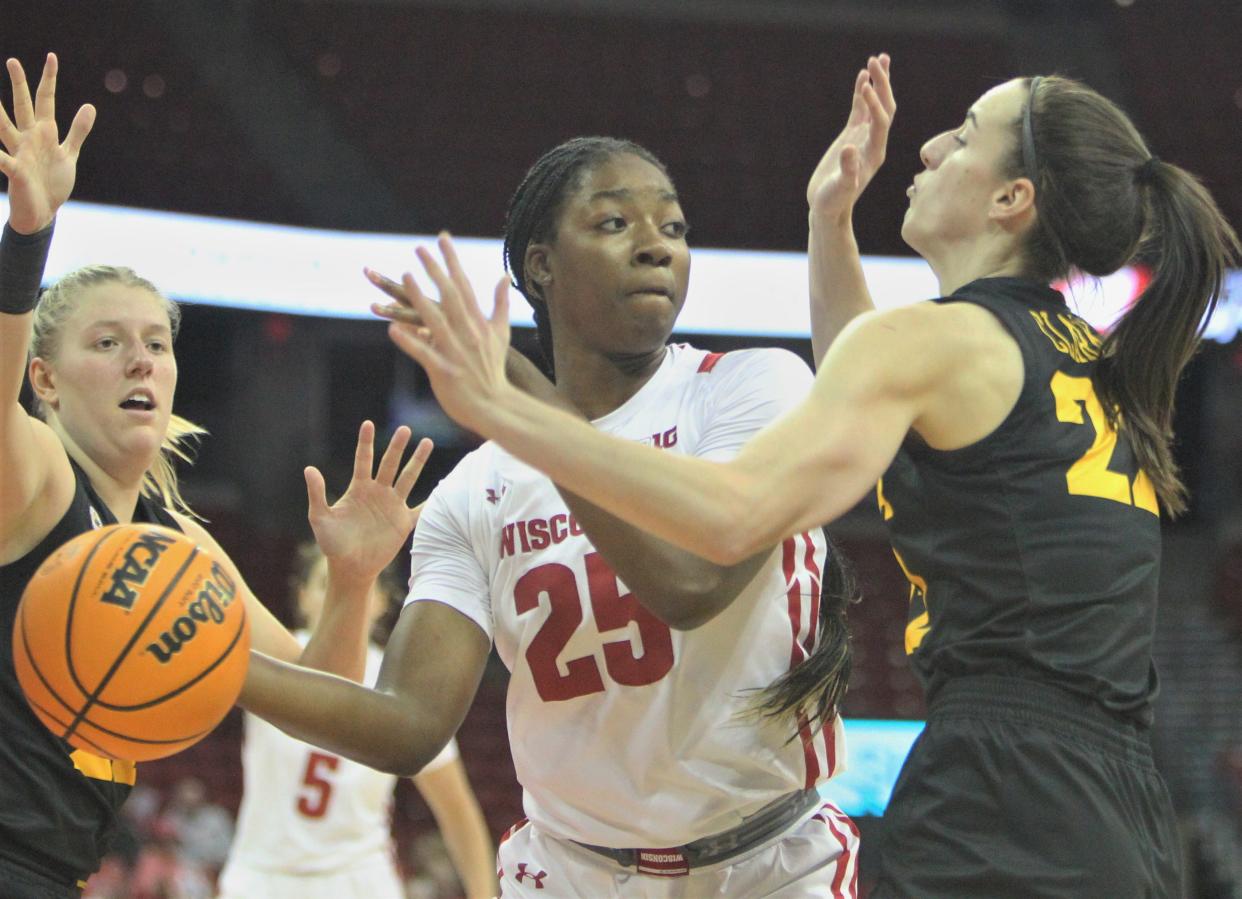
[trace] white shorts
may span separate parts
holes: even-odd
[[[290,874],[259,870],[231,861],[220,874],[218,899],[328,899],[405,899],[405,890],[390,855],[386,852],[343,869],[311,874]]]
[[[502,899],[609,899],[615,897],[650,899],[695,899],[712,896],[742,899],[777,899],[856,899],[858,832],[852,821],[829,802],[822,804],[778,836],[746,852],[712,866],[690,870],[689,874],[674,876],[639,873],[576,844],[541,832],[537,826],[527,822],[514,827],[501,841],[497,854]]]

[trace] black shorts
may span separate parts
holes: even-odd
[[[80,899],[83,890],[75,883],[60,882],[6,858],[0,857],[0,895],[7,899]]]
[[[880,841],[879,878],[870,899],[1044,899],[1178,899],[1181,895],[1181,858],[1174,813],[1165,785],[1154,767],[1145,731],[1121,720],[1088,699],[1045,684],[1011,678],[979,676],[949,681],[932,701],[927,727],[914,745],[895,785]]]

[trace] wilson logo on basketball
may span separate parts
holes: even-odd
[[[151,571],[162,554],[175,540],[172,536],[149,529],[125,550],[121,566],[112,572],[110,587],[100,596],[100,601],[119,606],[127,611],[131,611],[138,596],[137,590],[146,582]]]
[[[186,643],[194,639],[201,625],[224,623],[226,617],[225,611],[235,598],[236,585],[218,563],[212,563],[211,578],[205,580],[196,597],[186,605],[184,614],[176,618],[168,629],[162,632],[155,642],[147,645],[146,649],[160,664],[168,664]]]

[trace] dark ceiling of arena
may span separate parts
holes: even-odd
[[[1202,175],[1235,225],[1242,224],[1242,52],[1242,4],[1231,0],[1062,0],[1058,2],[774,0],[763,4],[736,0],[466,0],[359,2],[177,0],[173,2],[44,0],[37,3],[5,1],[4,51],[36,69],[45,50],[58,50],[62,63],[59,115],[65,123],[78,103],[94,102],[100,115],[80,166],[78,199],[314,226],[374,231],[425,232],[443,227],[474,236],[498,234],[509,195],[527,166],[544,150],[572,134],[614,134],[645,143],[668,163],[700,245],[795,249],[805,242],[805,178],[845,117],[853,75],[871,52],[889,51],[899,107],[887,165],[857,214],[860,243],[866,252],[902,253],[898,225],[922,140],[957,123],[980,92],[1012,75],[1058,72],[1084,78],[1129,110],[1157,153]]]

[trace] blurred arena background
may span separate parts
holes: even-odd
[[[538,154],[570,135],[611,134],[644,143],[668,163],[692,225],[694,247],[800,252],[806,243],[805,179],[844,119],[853,75],[871,52],[891,52],[898,109],[887,160],[855,216],[864,253],[904,255],[899,226],[921,141],[956,122],[981,91],[1013,75],[1059,72],[1082,78],[1126,107],[1159,155],[1201,175],[1236,229],[1242,230],[1242,3],[1233,0],[537,0],[2,0],[2,50],[36,73],[47,49],[61,57],[59,112],[65,122],[81,102],[95,103],[100,113],[80,164],[75,200],[338,231],[497,237],[510,192]],[[178,412],[210,429],[185,491],[263,599],[287,616],[286,582],[295,544],[308,537],[302,467],[319,463],[333,486],[346,483],[358,421],[372,417],[385,431],[405,422],[439,444],[419,491],[424,495],[475,441],[442,418],[417,369],[389,346],[382,325],[362,319],[372,294],[359,273],[355,295],[358,320],[189,304],[177,352],[181,370]],[[1242,897],[1242,335],[1224,330],[1193,362],[1179,396],[1179,456],[1194,496],[1191,514],[1168,526],[1157,657],[1164,683],[1152,742],[1180,815],[1192,898]],[[918,720],[924,708],[901,647],[907,588],[887,546],[872,502],[829,528],[860,569],[866,596],[852,612],[856,662],[846,713],[853,718]],[[458,739],[495,837],[522,815],[504,724],[505,669],[495,660]],[[204,783],[208,800],[234,812],[241,789],[237,715],[202,744],[168,760],[141,766],[151,808],[171,802],[174,785],[191,775]],[[415,792],[401,789],[395,821],[403,858],[412,868],[433,866],[423,835],[433,824]],[[789,347],[810,360],[806,340],[709,333],[694,340],[718,351],[761,342]],[[883,819],[863,814],[864,847]],[[519,330],[516,340],[533,349],[533,332]],[[760,289],[744,302],[767,303]]]

